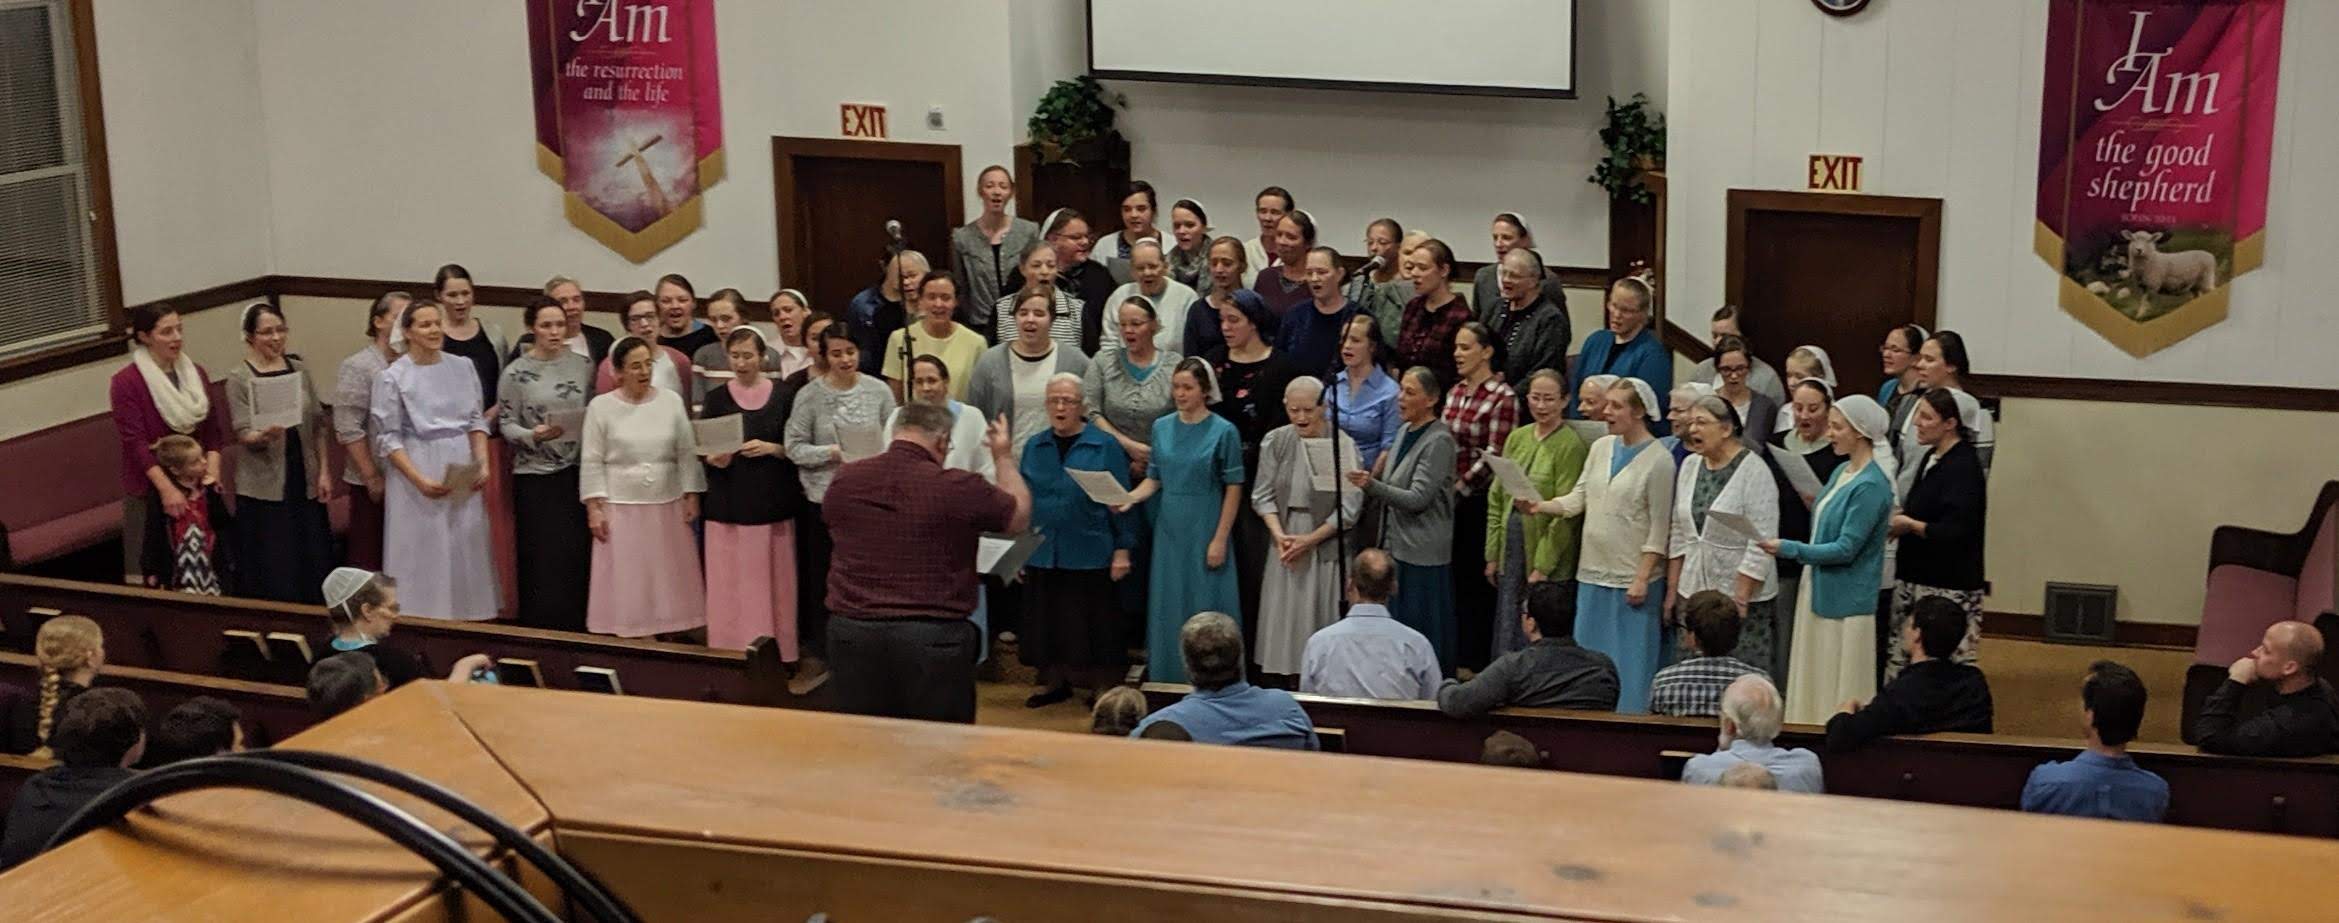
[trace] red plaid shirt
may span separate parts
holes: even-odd
[[[1491,474],[1482,459],[1490,450],[1497,453],[1518,421],[1518,399],[1512,387],[1491,376],[1476,386],[1459,381],[1447,392],[1442,417],[1457,442],[1456,470],[1466,493],[1484,486]]]
[[[1451,385],[1457,383],[1458,376],[1454,356],[1455,338],[1462,325],[1473,319],[1472,311],[1464,299],[1457,296],[1444,307],[1433,312],[1426,306],[1427,296],[1417,296],[1407,303],[1392,347],[1399,370],[1416,366],[1428,367],[1439,376],[1439,381]]]
[[[944,468],[926,449],[908,441],[896,441],[882,454],[842,466],[828,489],[821,509],[835,546],[827,580],[827,605],[836,614],[862,618],[968,616],[977,605],[976,546],[981,534],[1006,530],[1017,505],[1011,495],[970,472]]]

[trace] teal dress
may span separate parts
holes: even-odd
[[[1207,549],[1217,530],[1226,486],[1243,484],[1246,478],[1240,438],[1233,424],[1213,413],[1190,425],[1173,412],[1157,419],[1153,425],[1148,477],[1160,482],[1158,512],[1154,525],[1147,626],[1148,679],[1159,682],[1187,682],[1178,635],[1184,623],[1195,614],[1217,610],[1243,620],[1230,534],[1228,557],[1217,569],[1207,567]]]

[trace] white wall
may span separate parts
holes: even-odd
[[[1697,16],[1675,17],[1671,34],[1673,120],[1670,139],[1668,276],[1675,306],[1719,305],[1724,295],[1727,189],[1803,189],[1808,154],[1864,155],[1865,192],[1944,199],[1939,323],[1965,334],[1977,370],[1989,373],[2339,388],[2339,365],[2328,361],[2339,340],[2317,264],[2339,243],[2339,183],[2339,125],[2327,103],[2339,83],[2339,60],[2320,47],[2320,40],[2339,33],[2339,3],[2290,3],[2286,8],[2265,266],[2233,282],[2231,316],[2225,322],[2145,359],[2132,358],[2071,319],[2057,306],[2056,271],[2032,253],[2046,3],[2042,0],[1883,3],[1849,19],[1821,15],[1805,0],[1739,0],[1700,6]]]
[[[266,274],[271,271],[269,152],[263,133],[253,0],[205,0],[196,4],[150,0],[96,0],[94,14],[117,241],[125,301],[134,304]]]
[[[779,286],[770,147],[772,136],[838,137],[839,102],[889,105],[893,140],[962,145],[970,215],[975,173],[984,164],[1009,161],[1020,116],[1009,98],[1007,0],[725,0],[716,6],[728,177],[705,194],[706,226],[641,266],[632,264],[568,225],[562,213],[560,187],[536,171],[525,16],[518,6],[463,0],[323,4],[302,0],[255,0],[263,58],[260,78],[271,153],[276,262],[287,273],[360,278],[419,279],[443,262],[463,262],[482,283],[533,285],[554,274],[570,274],[596,290],[644,287],[661,272],[684,272],[706,290],[724,286],[765,293]],[[934,104],[946,108],[947,130],[928,131],[924,113]]]
[[[1135,147],[1134,174],[1155,184],[1164,200],[1193,196],[1205,206],[1219,232],[1247,238],[1258,233],[1251,206],[1257,189],[1270,184],[1285,186],[1318,221],[1322,241],[1350,253],[1361,252],[1364,226],[1384,214],[1439,235],[1465,260],[1492,259],[1487,227],[1493,213],[1515,210],[1529,221],[1545,259],[1557,265],[1606,266],[1607,201],[1603,190],[1585,180],[1604,151],[1597,137],[1605,96],[1645,92],[1665,107],[1668,3],[1661,0],[1581,0],[1578,24],[1579,99],[1564,101],[1127,82],[1110,83],[1129,99],[1121,124]],[[1314,41],[1338,43],[1341,28],[1403,29],[1403,22],[1334,25]],[[1420,48],[1422,54],[1473,54],[1475,48]]]

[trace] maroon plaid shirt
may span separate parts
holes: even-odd
[[[1396,339],[1392,346],[1399,370],[1420,366],[1428,367],[1439,376],[1439,381],[1450,386],[1457,383],[1458,375],[1453,353],[1457,334],[1462,325],[1473,319],[1472,311],[1464,299],[1457,296],[1444,307],[1433,312],[1426,307],[1427,296],[1416,296],[1405,305]]]
[[[898,440],[880,455],[845,465],[833,479],[821,508],[835,546],[827,581],[827,605],[836,614],[863,618],[969,616],[977,605],[976,545],[982,533],[1005,531],[1016,512],[1014,497],[971,472],[944,468],[924,447]]]
[[[1485,484],[1490,476],[1482,457],[1490,451],[1497,453],[1518,421],[1518,399],[1512,387],[1491,376],[1475,387],[1459,381],[1447,392],[1442,418],[1457,441],[1456,465],[1459,478],[1467,489],[1473,491]]]

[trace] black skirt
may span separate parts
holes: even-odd
[[[238,495],[233,524],[237,586],[230,591],[243,596],[286,602],[322,604],[322,581],[335,564],[329,515],[325,505],[309,498],[314,479],[306,469],[307,456],[299,427],[284,432],[285,480],[281,490],[285,500],[269,501]]]
[[[1035,668],[1106,669],[1126,666],[1126,653],[1116,587],[1107,570],[1067,570],[1032,567],[1025,572],[1021,631],[1017,655],[1027,665]]]
[[[517,474],[512,477],[517,545],[518,620],[529,627],[585,632],[590,580],[592,541],[585,507],[580,498],[580,469],[573,467],[549,474]]]

